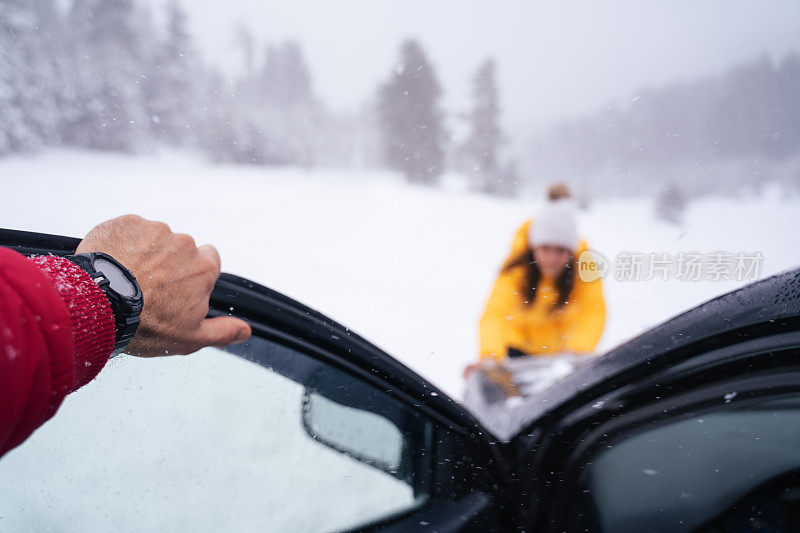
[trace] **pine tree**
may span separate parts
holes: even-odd
[[[75,0],[69,14],[68,24],[73,31],[75,42],[72,54],[74,63],[73,109],[70,118],[63,123],[62,136],[73,145],[103,150],[134,151],[144,143],[148,129],[141,82],[147,75],[146,61],[135,24],[136,13],[132,4],[125,0]]]
[[[681,187],[673,183],[665,187],[657,197],[655,209],[657,218],[664,221],[677,225],[681,225],[688,203],[688,199]]]
[[[289,41],[280,46],[271,45],[266,48],[264,66],[260,74],[264,85],[264,92],[270,102],[281,107],[309,105],[313,100],[310,75],[301,46],[295,41]]]
[[[519,165],[516,159],[508,159],[497,172],[497,178],[489,192],[502,196],[513,197],[517,195],[521,185],[521,181],[519,169]]]
[[[258,164],[285,164],[312,165],[321,146],[320,132],[327,131],[324,110],[316,99],[302,48],[292,41],[271,48],[263,71],[256,71],[254,54],[255,38],[245,29],[239,35],[245,60],[245,75],[232,83],[216,73],[206,71],[195,52],[186,25],[186,15],[177,0],[168,4],[166,31],[157,31],[145,3],[134,0],[71,0],[64,11],[58,7],[60,0],[0,0],[0,155],[59,144],[112,151],[134,151],[154,140],[181,145],[198,144],[216,160]]]
[[[317,134],[320,128],[319,119],[320,110],[313,93],[310,73],[301,46],[295,41],[289,41],[279,46],[271,45],[266,47],[263,67],[258,77],[258,88],[260,125],[266,141],[264,163],[269,164],[298,164],[304,166],[312,166],[315,158]]]
[[[243,53],[243,62],[245,79],[251,80],[254,76],[255,39],[252,32],[246,22],[242,21],[236,27],[235,38]]]
[[[441,90],[432,66],[420,44],[413,40],[408,40],[402,45],[400,63],[379,92],[378,109],[383,134],[384,154],[389,167],[402,171],[411,182],[435,183],[443,170],[444,151],[443,147],[444,135],[440,105]]]
[[[472,177],[473,188],[486,192],[508,194],[509,184],[503,184],[502,181],[506,174],[514,174],[516,170],[508,173],[500,166],[499,153],[504,137],[499,126],[499,101],[496,80],[496,67],[493,59],[487,59],[478,69],[473,79],[473,108],[470,114],[471,133],[465,144],[465,151],[469,160]]]
[[[58,23],[58,15],[52,0],[7,0],[0,4],[0,86],[0,154],[34,150],[47,143],[57,139],[58,109],[54,95],[59,84],[55,74],[56,56],[51,54],[54,47],[52,41],[54,30]]]
[[[284,43],[282,52],[283,74],[283,83],[286,103],[290,105],[308,106],[313,102],[313,94],[310,74],[302,48],[298,42],[293,40]]]
[[[284,85],[286,94],[286,109],[289,114],[285,118],[287,129],[284,135],[292,163],[311,168],[315,162],[320,126],[321,108],[314,95],[311,76],[303,50],[299,43],[295,41],[289,41],[283,44]]]
[[[190,144],[196,140],[195,128],[198,119],[196,109],[199,61],[194,51],[186,26],[186,15],[177,0],[172,0],[168,6],[168,16],[166,36],[155,51],[150,75],[146,79],[146,91],[147,105],[151,128],[159,139],[175,145]]]
[[[231,106],[225,81],[222,75],[212,70],[207,74],[204,86],[206,90],[203,94],[203,119],[200,131],[200,145],[212,160],[216,162],[233,161],[231,155],[235,141],[235,134],[231,120]]]

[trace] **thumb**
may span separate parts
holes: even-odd
[[[198,342],[205,346],[224,347],[234,343],[238,343],[246,341],[251,335],[252,331],[249,325],[244,321],[236,317],[222,316],[224,317],[207,318],[202,321],[198,333]]]

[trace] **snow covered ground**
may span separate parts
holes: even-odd
[[[129,212],[168,222],[174,230],[192,234],[199,243],[214,243],[223,255],[223,270],[248,277],[310,305],[363,335],[458,399],[463,391],[462,368],[477,358],[477,322],[496,271],[507,253],[515,227],[536,211],[536,201],[494,199],[459,190],[451,176],[439,190],[408,185],[390,173],[358,171],[311,171],[211,165],[190,154],[136,158],[77,152],[51,152],[33,157],[0,159],[0,227],[82,236],[97,222]],[[655,220],[652,200],[595,199],[580,215],[580,230],[591,246],[612,260],[619,252],[762,252],[761,277],[800,264],[795,228],[800,227],[800,199],[783,199],[771,192],[754,200],[704,199],[690,204],[684,225],[678,227]],[[600,346],[600,352],[683,310],[744,283],[735,281],[616,281],[611,275],[605,282],[609,319]]]
[[[50,152],[33,157],[0,159],[0,227],[82,236],[97,222],[129,212],[164,221],[202,243],[215,243],[223,258],[223,269],[255,280],[300,300],[359,332],[456,398],[463,394],[462,369],[477,358],[477,322],[488,291],[517,226],[536,211],[537,202],[489,198],[463,191],[451,175],[440,190],[411,186],[389,172],[311,171],[210,165],[193,155],[130,157],[72,152]],[[411,504],[407,489],[302,437],[297,412],[299,391],[290,383],[266,372],[252,372],[252,364],[210,349],[194,357],[147,360],[125,357],[113,361],[94,382],[67,399],[59,415],[0,463],[0,531],[160,530],[166,525],[178,530],[321,530],[352,524],[353,516],[342,516],[343,504],[360,517]],[[795,231],[800,225],[800,201],[768,193],[752,200],[704,199],[691,203],[682,227],[655,221],[652,200],[595,199],[580,215],[581,231],[591,246],[612,260],[619,252],[762,252],[761,277],[800,264]],[[604,281],[609,320],[600,347],[602,351],[681,311],[745,283],[737,281],[616,281],[613,275]],[[305,498],[315,503],[302,524],[289,507]],[[302,451],[303,464],[282,461],[281,446]],[[335,491],[337,498],[318,498]]]

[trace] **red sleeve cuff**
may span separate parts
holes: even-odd
[[[114,347],[115,337],[115,329],[113,312],[105,294],[85,271],[67,259],[55,256],[37,256],[30,258],[52,282],[64,301],[70,313],[75,354],[75,390],[94,379],[105,364]]]

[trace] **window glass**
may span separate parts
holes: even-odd
[[[430,444],[431,423],[381,391],[298,352],[255,337],[235,350],[258,364],[216,349],[206,349],[190,357],[152,360],[124,357],[113,359],[97,380],[67,398],[58,415],[37,431],[30,440],[0,460],[0,531],[333,531],[354,527],[422,504],[427,496],[426,460]],[[324,384],[332,385],[342,394],[333,396]],[[320,420],[313,433],[307,425]],[[335,422],[336,433],[324,424]]]
[[[576,490],[578,497],[572,513],[583,529],[615,532],[642,531],[642,525],[647,524],[648,531],[747,531],[754,530],[787,531],[800,528],[800,395],[743,407],[727,403],[718,411],[683,419],[615,439],[587,462]]]

